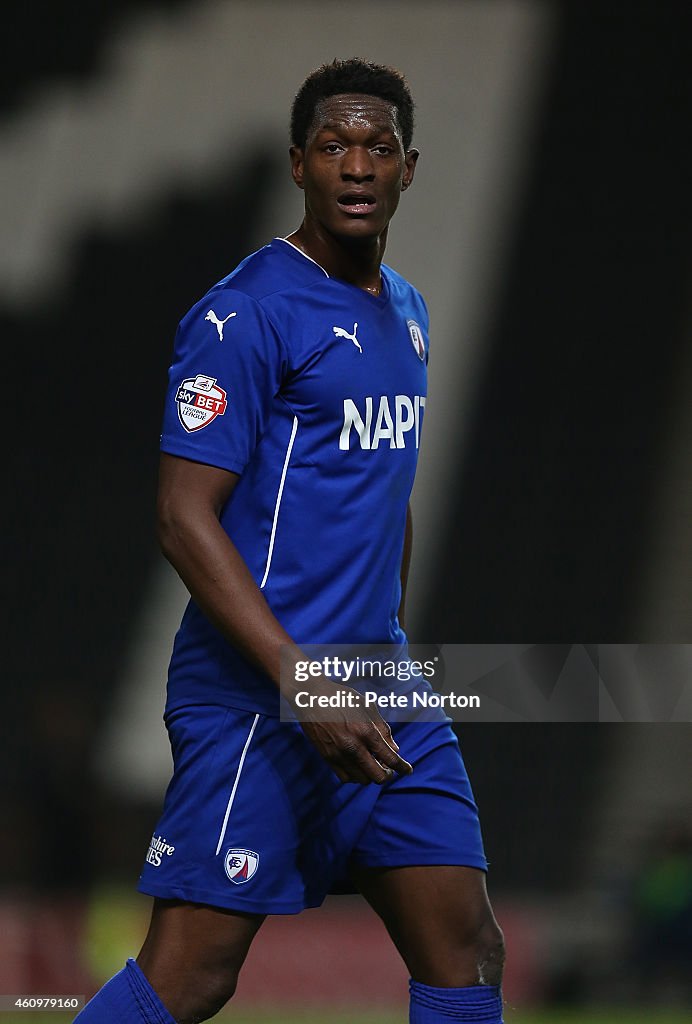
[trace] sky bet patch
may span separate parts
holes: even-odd
[[[178,414],[181,424],[187,432],[195,432],[207,426],[218,416],[224,415],[227,405],[227,392],[216,384],[216,378],[198,374],[193,378],[185,379],[178,388],[176,395]]]

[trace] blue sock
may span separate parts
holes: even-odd
[[[72,1024],[175,1024],[174,1020],[165,1008],[139,967],[133,959],[128,959],[125,968],[108,981],[77,1016]]]
[[[443,988],[431,987],[410,979],[410,1024],[448,1024],[453,1021],[464,1022],[468,1024],[502,1024],[502,1000],[500,986],[482,985],[457,988]]]

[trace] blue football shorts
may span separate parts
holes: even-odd
[[[142,893],[258,914],[289,914],[320,905],[329,892],[355,892],[348,875],[352,866],[380,868],[415,865],[464,865],[487,870],[477,810],[456,737],[444,713],[436,721],[391,723],[402,756],[415,766],[411,776],[396,776],[383,786],[342,783],[303,734],[298,723],[220,706],[196,705],[177,709],[166,716],[175,771],[166,793],[163,812],[154,832],[138,886]]]

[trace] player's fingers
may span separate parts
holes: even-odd
[[[376,778],[372,780],[381,785],[392,780],[395,776],[394,770],[380,763],[377,758],[373,757],[372,760],[379,770]]]
[[[366,785],[375,780],[357,764],[351,764],[346,766],[335,768],[337,774],[342,782],[348,782],[357,783],[362,785]]]
[[[344,783],[352,781],[347,771],[343,769],[337,764],[332,764],[332,768],[335,773],[341,782]]]
[[[381,785],[393,776],[393,771],[378,761],[371,753],[367,741],[353,737],[342,748],[342,755],[339,762],[341,768],[349,773],[349,780],[367,784],[371,782]]]
[[[395,751],[399,751],[399,746],[394,739],[393,736],[390,724],[385,720],[376,712],[371,719],[375,727],[383,738]]]
[[[399,760],[398,755],[381,740],[382,748],[386,751],[386,755],[379,755],[372,751],[370,743],[365,743],[359,752],[359,764],[362,770],[369,776],[369,780],[377,784],[382,785],[394,778],[394,768],[388,764],[388,759],[393,758]]]
[[[369,746],[370,751],[373,756],[383,767],[391,769],[400,774],[410,774],[413,770],[413,766],[398,754],[382,737],[378,730],[373,735],[373,741]]]
[[[384,766],[375,758],[371,755],[367,754],[360,763],[360,774],[365,777],[367,783],[373,782],[377,785],[382,785],[394,778],[394,773],[391,769]]]
[[[366,733],[363,737],[366,749],[380,764],[385,769],[392,769],[400,774],[410,774],[413,770],[413,766],[402,758],[392,744],[387,735],[382,735],[390,728],[377,712],[371,719]]]
[[[351,762],[341,758],[335,758],[331,760],[332,768],[340,780],[345,783],[353,782],[365,785],[369,784],[372,780],[361,768],[359,764],[355,762]]]

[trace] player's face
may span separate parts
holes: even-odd
[[[305,149],[291,147],[292,171],[295,182],[305,193],[306,218],[338,239],[367,240],[383,234],[397,207],[401,193],[412,183],[418,152],[412,149],[405,154],[395,106],[382,98],[357,94],[343,94],[330,97],[319,104],[307,138]]]

